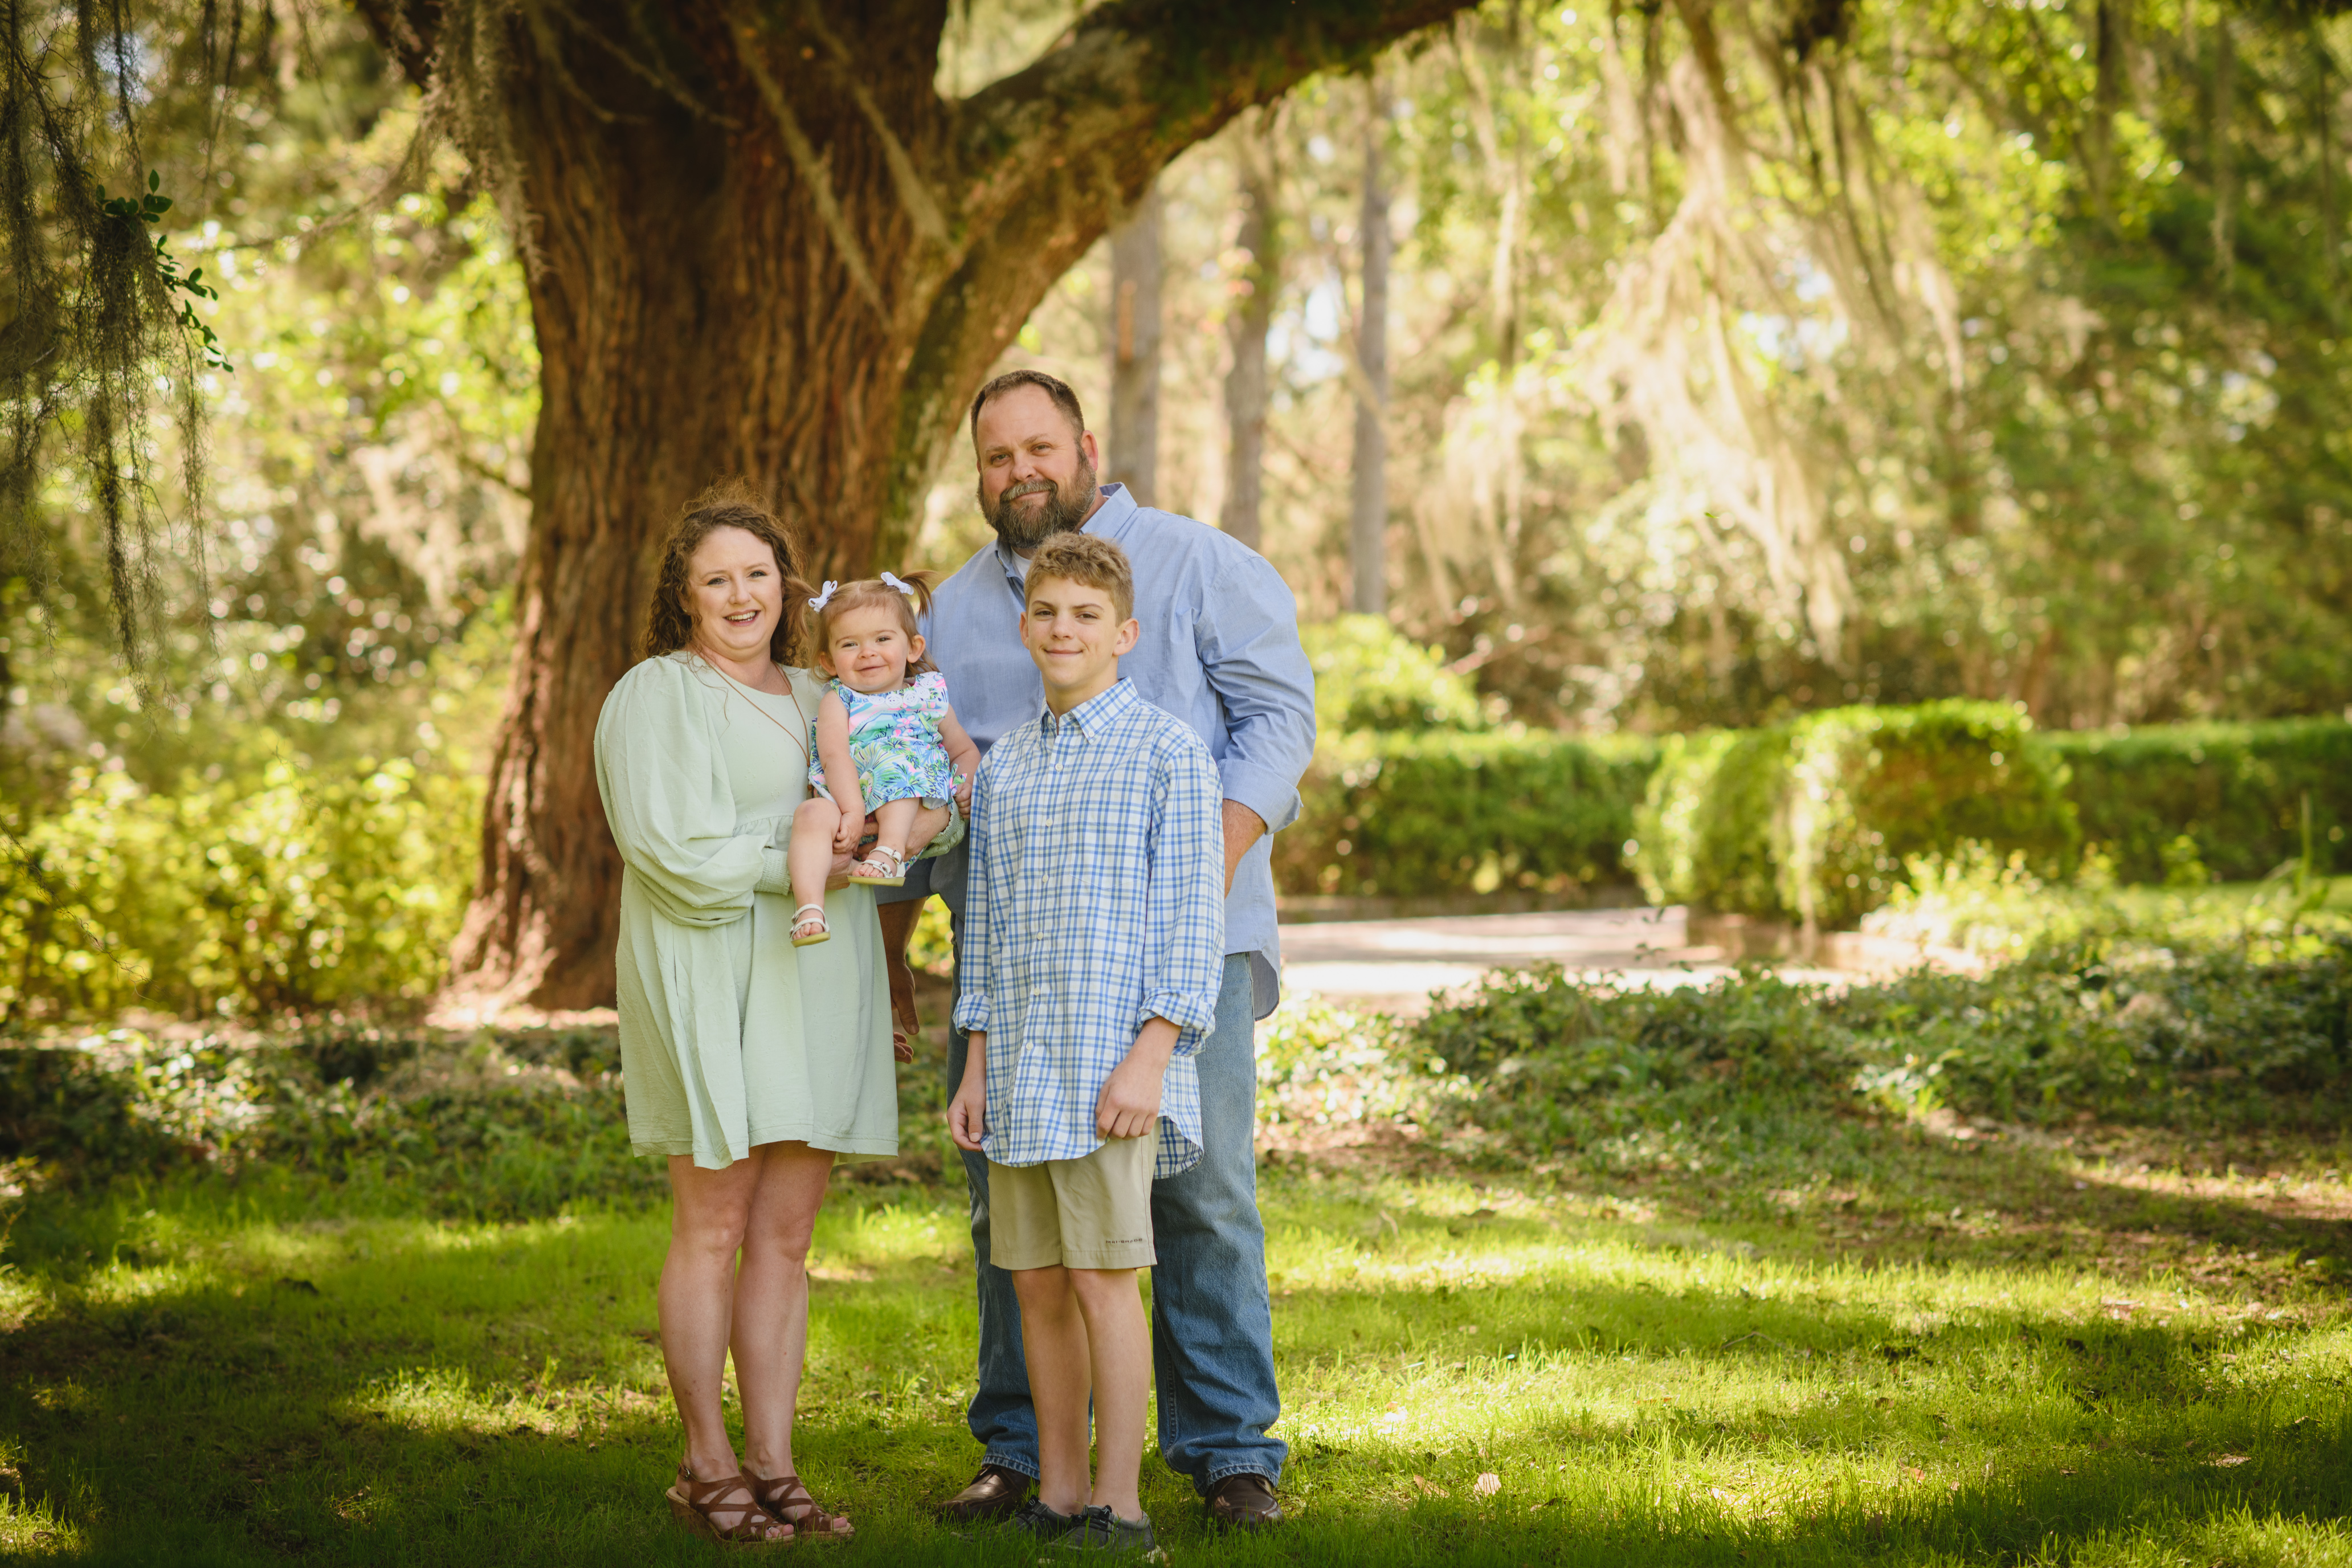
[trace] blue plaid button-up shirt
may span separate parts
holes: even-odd
[[[1126,679],[1058,718],[1050,711],[997,740],[974,780],[956,1025],[986,1034],[987,1112],[982,1151],[996,1164],[1021,1166],[1087,1156],[1103,1143],[1097,1131],[1097,1097],[1146,1022],[1157,1016],[1180,1026],[1163,1083],[1155,1177],[1176,1175],[1202,1158],[1201,1103],[1194,1058],[1216,1015],[1226,944],[1221,777],[1207,746],[1189,726],[1146,702]]]

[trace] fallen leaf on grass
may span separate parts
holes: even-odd
[[[1499,1475],[1494,1472],[1484,1472],[1477,1477],[1474,1486],[1474,1490],[1477,1496],[1490,1496],[1499,1491],[1501,1485]]]
[[[1913,1466],[1906,1468],[1906,1474],[1915,1480],[1924,1480],[1927,1473],[1922,1468]]]
[[[2231,1468],[2250,1462],[2250,1456],[2236,1454],[2222,1454],[2210,1462],[2216,1468]]]
[[[1449,1495],[1445,1489],[1435,1485],[1418,1474],[1413,1474],[1411,1479],[1414,1486],[1426,1494],[1444,1499]]]

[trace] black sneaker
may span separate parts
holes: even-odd
[[[1043,1544],[1055,1542],[1082,1523],[1084,1515],[1065,1515],[1044,1504],[1041,1499],[1033,1496],[1013,1518],[998,1525],[992,1533],[999,1535],[1025,1533]]]
[[[1054,1543],[1057,1551],[1068,1552],[1097,1552],[1117,1555],[1139,1555],[1154,1551],[1156,1540],[1148,1514],[1133,1521],[1119,1519],[1108,1505],[1087,1508],[1071,1528]]]

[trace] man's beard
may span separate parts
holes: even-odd
[[[1092,465],[1081,455],[1074,482],[1066,489],[1041,479],[1009,487],[992,502],[982,485],[978,495],[983,515],[1007,547],[1026,555],[1055,534],[1078,529],[1088,515],[1097,494],[1097,475]],[[1033,510],[1017,504],[1020,495],[1043,491],[1046,499]]]

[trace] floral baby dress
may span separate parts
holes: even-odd
[[[860,693],[835,679],[827,690],[842,700],[848,716],[850,756],[859,774],[859,792],[866,814],[893,800],[915,798],[930,806],[947,805],[951,819],[918,858],[931,858],[961,842],[966,829],[963,817],[953,803],[954,780],[951,763],[940,734],[939,722],[950,709],[945,676],[932,671],[911,676],[898,690],[876,694]],[[814,727],[812,723],[810,785],[828,800],[835,798],[824,783],[822,763],[815,757]]]

